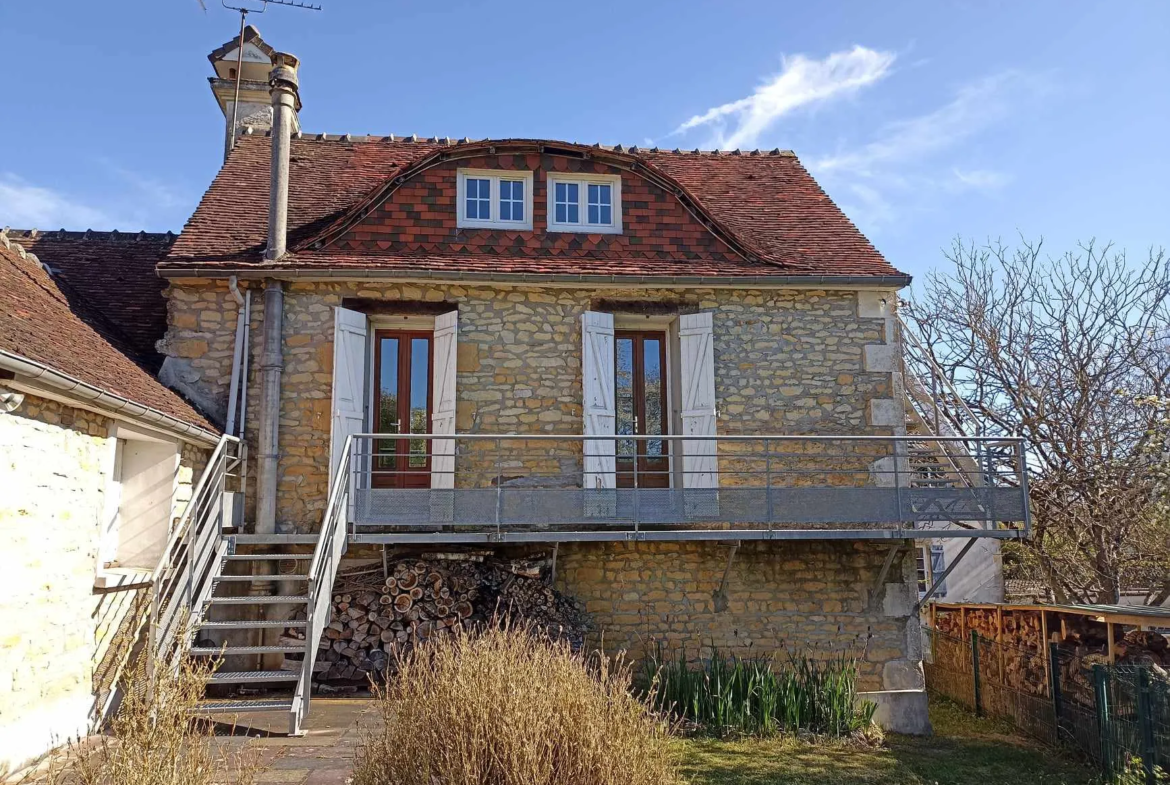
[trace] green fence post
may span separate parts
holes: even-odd
[[[1144,666],[1137,670],[1137,705],[1139,725],[1141,740],[1141,756],[1145,773],[1145,778],[1148,785],[1155,785],[1156,781],[1155,775],[1156,755],[1151,699],[1149,672]]]
[[[974,702],[974,709],[977,716],[982,716],[981,686],[980,681],[979,648],[979,635],[977,630],[971,630],[971,637],[972,662],[973,670]]]
[[[1100,747],[1102,769],[1107,778],[1113,778],[1114,768],[1112,758],[1112,723],[1108,695],[1108,674],[1105,668],[1099,664],[1094,664],[1093,672],[1094,691],[1097,725]]]

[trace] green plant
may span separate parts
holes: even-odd
[[[1145,768],[1141,758],[1135,756],[1128,759],[1123,769],[1117,773],[1112,781],[1114,785],[1148,785]],[[1170,783],[1170,774],[1160,767],[1156,765],[1153,770],[1153,783]]]
[[[476,783],[499,785],[619,785],[655,785],[679,782],[668,728],[646,705],[631,694],[629,667],[599,655],[591,657],[573,653],[566,643],[551,640],[530,626],[506,622],[474,632],[462,631],[430,641],[402,656],[378,699],[382,722],[364,731],[355,758],[354,785],[446,785]]]
[[[858,704],[856,687],[857,673],[856,658],[844,652],[820,660],[803,653],[789,653],[786,662],[765,658],[743,659],[725,656],[716,651],[697,667],[691,667],[684,650],[675,658],[667,657],[660,645],[644,664],[649,700],[655,708],[696,724],[708,732],[720,736],[733,732],[761,735],[801,731],[843,737],[871,724],[876,706],[869,702]]]

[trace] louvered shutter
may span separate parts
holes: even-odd
[[[711,312],[681,315],[679,319],[682,436],[716,436],[716,409],[712,319]],[[683,439],[683,488],[718,488],[717,443],[713,440],[687,440]]]
[[[458,311],[436,316],[434,334],[432,423],[431,430],[432,434],[454,435],[456,415],[456,376]],[[432,452],[431,467],[431,488],[436,489],[450,489],[454,487],[455,439],[434,439],[430,446]]]
[[[615,435],[616,413],[614,390],[614,330],[612,314],[592,311],[582,314],[583,408],[585,436],[611,436]],[[613,439],[597,439],[584,442],[584,489],[616,489],[616,447]]]
[[[363,433],[365,424],[366,356],[367,352],[368,322],[365,314],[335,306],[334,356],[330,469],[330,488],[341,458],[346,439],[349,435]]]

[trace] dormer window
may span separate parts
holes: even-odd
[[[621,181],[619,175],[554,174],[550,173],[548,183],[548,230],[556,232],[607,233],[621,234],[622,230],[621,211]]]
[[[458,175],[457,198],[458,202],[457,223],[458,228],[485,228],[530,231],[532,227],[532,171],[459,169]]]

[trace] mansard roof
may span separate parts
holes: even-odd
[[[303,135],[292,141],[288,254],[275,262],[264,262],[271,144],[267,135],[244,134],[159,269],[165,276],[290,271],[362,275],[424,273],[433,277],[458,276],[484,268],[489,274],[628,279],[638,278],[721,279],[776,278],[855,280],[901,286],[910,279],[887,262],[823,191],[793,153],[786,151],[689,152],[585,145],[531,139],[467,140]],[[551,253],[522,249],[491,253],[449,242],[381,253],[355,253],[336,242],[390,198],[399,187],[433,166],[478,156],[534,153],[587,159],[644,178],[679,201],[691,217],[734,252],[720,257],[677,258],[668,253]]]

